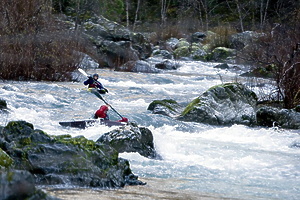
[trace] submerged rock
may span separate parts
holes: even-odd
[[[274,126],[279,126],[283,128],[296,129],[300,129],[300,113],[293,109],[281,109],[273,107],[267,106],[263,106],[257,110],[257,121],[258,125],[265,126],[273,127]]]
[[[0,100],[0,114],[3,113],[7,113],[8,111],[7,102],[5,100],[1,99]]]
[[[35,188],[34,177],[30,172],[22,170],[0,170],[0,199],[3,200],[11,200],[15,199],[16,200],[26,199],[31,200],[60,200],[57,198],[55,198],[48,195],[41,190]]]
[[[148,106],[147,110],[149,110],[153,112],[153,114],[161,114],[167,116],[173,117],[178,115],[180,114],[179,111],[181,108],[181,107],[175,100],[169,99],[165,99],[163,100],[155,100]]]
[[[110,188],[123,187],[129,179],[128,177],[133,177],[128,161],[118,157],[118,152],[113,148],[107,145],[102,144],[98,144],[91,140],[86,139],[82,136],[73,138],[69,135],[51,136],[40,130],[34,129],[33,125],[24,121],[15,121],[8,123],[7,127],[0,127],[0,146],[14,161],[14,169],[25,170],[30,172],[34,175],[36,184],[53,185],[59,184],[62,185],[74,185],[84,187],[91,187]],[[129,183],[135,182],[135,184],[144,184],[138,180],[134,180]]]
[[[137,152],[141,155],[148,158],[155,159],[161,159],[160,155],[157,153],[154,147],[153,138],[152,132],[147,128],[143,127],[138,127],[136,124],[132,123],[131,124],[114,130],[104,134],[97,140],[97,144],[103,144],[108,145],[112,147],[118,151],[119,153],[128,152]]]
[[[191,121],[205,123],[215,125],[228,125],[237,124],[252,125],[256,124],[256,107],[257,99],[256,94],[247,88],[243,85],[238,83],[226,83],[228,84],[219,85],[211,88],[195,99],[187,106],[178,119],[184,121]]]

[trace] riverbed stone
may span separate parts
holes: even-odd
[[[188,105],[177,119],[184,121],[189,121],[205,123],[215,125],[228,125],[237,124],[252,125],[256,124],[256,108],[257,98],[256,94],[245,86],[239,83],[228,83],[226,84],[218,85],[211,88],[195,99],[190,103]]]
[[[261,106],[257,111],[257,121],[258,125],[271,127],[276,126],[283,127],[281,128],[296,129],[300,129],[300,112],[298,112],[294,109],[284,109],[268,106]]]

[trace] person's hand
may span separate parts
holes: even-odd
[[[106,91],[107,94],[108,92],[109,91],[105,88],[102,88]]]
[[[88,79],[92,79],[94,78],[90,75],[89,74]]]
[[[108,91],[104,88],[100,89],[98,89],[98,92],[101,94],[106,94]]]

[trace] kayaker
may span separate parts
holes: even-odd
[[[105,120],[109,120],[109,116],[108,116],[107,112],[109,109],[107,105],[102,105],[95,113],[94,118],[96,119],[101,118]]]
[[[105,87],[104,89],[103,85],[98,81],[99,75],[97,74],[93,74],[93,76],[89,76],[87,80],[85,82],[84,80],[84,85],[88,85],[88,88],[96,88],[100,94],[104,94],[109,92],[108,91]]]
[[[109,120],[109,117],[107,113],[109,109],[110,108],[106,105],[102,105],[95,113],[94,116],[95,119],[101,118],[105,120]],[[123,118],[117,121],[119,122],[128,122],[128,119],[124,117],[121,117]]]

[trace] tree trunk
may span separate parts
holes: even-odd
[[[133,27],[133,32],[135,29],[138,16],[138,14],[140,6],[140,0],[137,1],[137,5],[136,9],[134,22]]]
[[[243,22],[243,18],[242,11],[240,5],[239,0],[235,0],[235,2],[236,4],[239,17],[239,21],[241,30],[241,32],[244,32]]]

